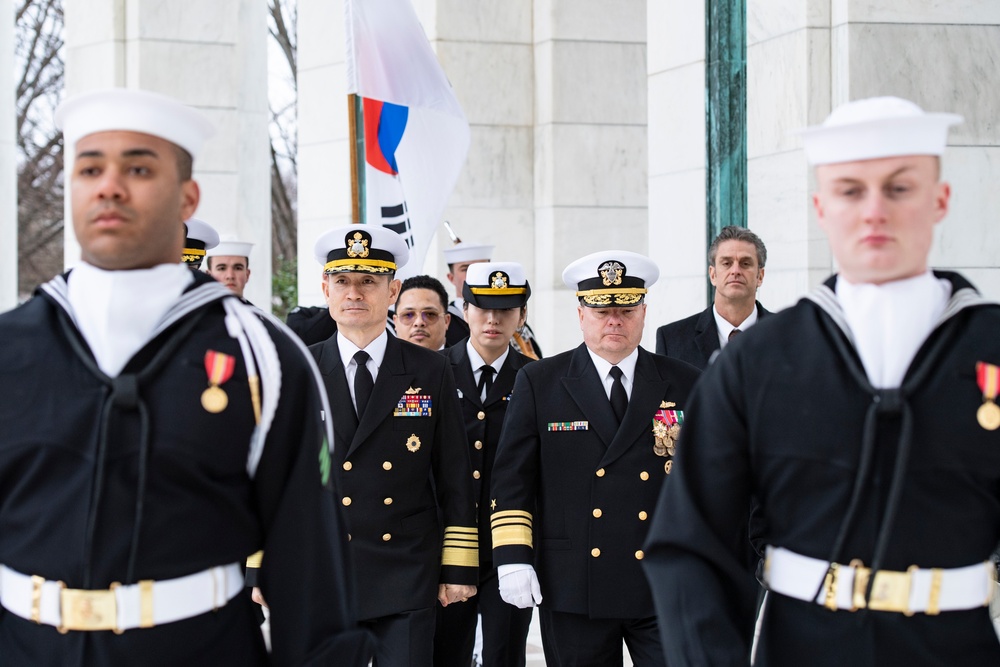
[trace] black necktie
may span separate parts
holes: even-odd
[[[743,332],[738,328],[734,328],[729,334],[728,336],[728,340],[732,340],[735,336]]]
[[[371,374],[366,365],[371,356],[363,350],[357,352],[353,357],[357,366],[354,381],[355,405],[359,419],[363,414],[373,389],[374,381]]]
[[[481,398],[484,402],[492,385],[495,369],[489,365],[484,365],[480,368],[481,374],[478,385],[478,390]]]
[[[614,380],[611,388],[610,399],[611,405],[619,424],[623,421],[628,403],[628,397],[622,380],[623,374],[622,370],[616,366],[611,366],[610,373]]]

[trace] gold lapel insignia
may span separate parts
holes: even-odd
[[[408,395],[413,395],[419,393],[421,390],[421,388],[413,388],[411,385],[404,393]]]
[[[419,438],[416,434],[411,434],[405,444],[406,447],[409,452],[413,453],[417,452],[420,448],[421,442]]]

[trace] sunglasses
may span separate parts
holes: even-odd
[[[430,325],[435,324],[442,315],[439,311],[426,310],[424,311],[408,311],[396,314],[397,318],[403,323],[407,325],[413,324],[418,316],[422,319],[425,324]]]

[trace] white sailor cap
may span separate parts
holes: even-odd
[[[353,224],[328,231],[318,238],[314,247],[314,255],[317,261],[324,266],[324,274],[350,272],[383,274],[393,273],[405,265],[409,258],[409,249],[403,237],[390,229],[376,225],[361,225]]]
[[[562,276],[567,287],[574,290],[582,305],[590,307],[629,307],[642,303],[649,287],[655,283],[659,276],[659,268],[652,260],[642,255],[628,251],[610,250],[590,254],[575,261],[564,269]]]
[[[213,248],[207,251],[206,257],[223,256],[232,256],[245,257],[249,259],[254,243],[231,240],[222,240]]]
[[[527,302],[531,292],[522,264],[513,262],[475,263],[469,267],[463,287],[463,297],[466,302],[482,309],[506,309],[523,307]]]
[[[451,265],[459,263],[475,261],[488,261],[492,258],[492,254],[495,247],[496,246],[463,241],[443,250],[446,264]]]
[[[821,125],[806,128],[797,132],[802,138],[808,162],[813,165],[820,165],[910,155],[923,155],[940,156],[945,152],[949,126],[963,122],[963,116],[949,113],[928,113],[912,102],[896,97],[875,97],[848,102],[836,108]]]
[[[190,218],[185,222],[186,230],[186,237],[182,257],[182,262],[189,265],[193,268],[199,268],[206,254],[207,250],[215,248],[220,242],[219,234],[211,225],[197,218]]]
[[[55,113],[55,125],[63,131],[66,147],[73,147],[81,137],[104,131],[131,131],[152,135],[166,140],[182,148],[194,158],[199,152],[205,140],[214,134],[214,128],[211,122],[198,111],[172,98],[154,92],[132,89],[114,88],[86,92],[72,97],[60,104]]]

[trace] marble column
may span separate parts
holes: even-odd
[[[706,200],[705,41],[705,2],[701,0],[680,3],[667,0],[647,0],[649,140],[649,221],[647,237],[650,256],[660,265],[661,281],[648,301],[646,333],[644,344],[651,348],[655,345],[652,335],[656,327],[704,309],[706,305]]]
[[[649,217],[646,69],[646,0],[619,0],[612,9],[603,0],[534,0],[535,116],[534,233],[535,277],[532,300],[534,326],[547,353],[565,350],[583,341],[577,321],[575,296],[562,285],[561,272],[569,263],[587,253],[617,247],[647,253]],[[666,300],[666,291],[655,287],[649,301]]]
[[[350,138],[347,101],[344,8],[344,0],[298,0],[298,296],[300,305],[322,305],[324,301],[321,290],[322,267],[313,259],[313,244],[326,229],[351,223]]]
[[[220,233],[256,243],[250,264],[253,272],[244,296],[264,308],[269,308],[271,291],[270,163],[268,137],[266,5],[258,0],[181,0],[153,3],[136,0],[95,0],[65,3],[66,37],[66,95],[109,86],[145,89],[171,95],[203,111],[216,126],[216,132],[196,161],[194,178],[201,185],[201,203],[195,215],[213,225]],[[79,259],[79,249],[67,224],[65,257],[68,267]]]
[[[0,0],[0,16],[4,17],[3,27],[0,31],[0,74],[3,84],[0,88],[0,127],[8,128],[0,136],[0,248],[2,252],[0,259],[0,313],[17,305],[18,291],[17,189],[17,172],[16,165],[17,159],[15,129],[15,94],[13,77],[14,65],[14,22],[13,3],[9,0]]]

